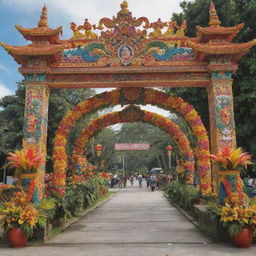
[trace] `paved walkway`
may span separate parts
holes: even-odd
[[[58,235],[53,239],[45,243],[20,249],[0,248],[0,255],[10,256],[11,255],[26,256],[30,255],[37,256],[62,256],[66,255],[77,256],[165,256],[183,256],[187,255],[208,256],[219,255],[223,256],[228,255],[256,255],[256,245],[248,250],[237,249],[225,244],[217,244],[213,242],[203,234],[192,224],[175,208],[169,204],[160,191],[151,192],[145,188],[140,189],[135,187],[133,188],[121,189],[108,201],[82,218],[76,223],[71,226],[63,233]]]

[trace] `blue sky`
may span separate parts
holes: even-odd
[[[70,38],[72,34],[68,24],[73,21],[79,24],[83,23],[84,18],[88,18],[91,23],[98,23],[99,19],[103,17],[111,17],[119,11],[119,6],[122,1],[120,0],[0,0],[0,41],[13,45],[26,45],[28,43],[15,28],[15,24],[18,24],[24,27],[30,28],[36,26],[40,16],[42,7],[45,3],[48,9],[48,18],[50,27],[53,28],[63,26],[64,31],[63,35],[63,39]],[[147,16],[152,21],[156,21],[158,17],[165,21],[169,20],[173,12],[180,12],[179,4],[182,0],[128,0],[130,12],[131,10],[135,17]],[[18,69],[19,65],[14,61],[12,57],[8,55],[2,47],[0,47],[0,98],[6,95],[14,93],[16,89],[16,82],[20,81],[24,78],[19,74]]]

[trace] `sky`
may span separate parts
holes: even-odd
[[[107,17],[112,18],[120,9],[120,4],[123,0],[0,0],[0,41],[15,46],[29,44],[15,28],[15,23],[27,28],[36,27],[41,13],[42,8],[45,2],[48,9],[48,17],[49,25],[52,29],[63,25],[63,35],[62,39],[67,39],[72,36],[72,32],[69,27],[70,22],[74,22],[78,24],[83,24],[84,19],[88,18],[91,23],[98,24],[98,21],[103,17]],[[160,18],[164,21],[168,21],[174,12],[181,12],[179,5],[182,0],[128,0],[129,9],[133,14],[136,17],[146,16],[151,22],[153,22]],[[19,65],[14,61],[12,57],[8,55],[2,47],[0,47],[0,98],[14,93],[17,87],[17,83],[23,79],[22,75],[19,74],[18,69]]]

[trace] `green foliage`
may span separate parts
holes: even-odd
[[[92,163],[96,166],[98,171],[102,171],[104,172],[108,170],[111,166],[112,162],[112,158],[115,152],[114,146],[116,137],[118,132],[110,128],[106,128],[94,135],[87,145],[85,150],[87,157],[88,161]],[[99,157],[96,153],[95,146],[98,144],[102,145],[102,151]],[[100,164],[103,160],[104,164]]]
[[[239,234],[239,233],[242,229],[241,225],[239,223],[235,223],[227,224],[229,223],[225,223],[222,225],[228,229],[228,233],[229,233],[231,237],[233,237]]]
[[[25,102],[25,87],[22,83],[18,83],[18,87],[16,91],[15,95],[7,96],[3,97],[0,101],[0,107],[4,108],[0,112],[0,161],[2,161],[2,165],[5,158],[6,153],[16,150],[21,148],[22,144],[23,131],[23,121]],[[74,107],[78,103],[95,94],[94,90],[90,89],[60,89],[56,90],[52,89],[49,100],[48,132],[47,145],[47,152],[48,154],[47,159],[50,160],[52,153],[54,137],[55,137],[55,132],[59,124],[66,112]],[[81,122],[70,136],[71,143],[74,143],[75,138],[78,134],[79,128],[81,131],[81,127],[85,124]],[[48,161],[49,167],[48,169],[52,169],[50,161]],[[86,120],[89,121],[90,119]]]
[[[161,167],[164,169],[168,169],[168,159],[166,150],[166,146],[170,144],[174,146],[174,151],[178,152],[176,144],[173,141],[165,132],[156,127],[146,123],[139,122],[137,123],[129,123],[122,125],[122,126],[119,132],[118,130],[114,139],[113,148],[115,143],[150,143],[150,151],[129,151],[115,152],[110,162],[109,166],[116,166],[118,170],[122,170],[123,164],[123,154],[125,154],[125,169],[128,173],[141,172],[145,172],[155,167]]]
[[[221,222],[222,226],[226,229],[230,237],[237,236],[242,229],[243,227],[244,226],[240,224],[242,223],[236,222],[231,222],[233,223],[227,222]],[[210,219],[212,219],[214,221],[220,222],[220,216],[222,211],[221,208],[216,205],[217,204],[213,202],[211,203],[210,203],[206,206],[208,210],[207,214],[209,215]]]
[[[45,198],[41,200],[39,205],[38,207],[40,215],[41,218],[47,220],[47,218],[52,218],[54,216],[56,205],[56,200],[53,198]]]
[[[101,178],[92,178],[86,182],[81,184],[72,185],[70,184],[66,186],[66,192],[64,195],[60,195],[53,193],[52,195],[55,200],[57,205],[54,218],[56,220],[62,218],[71,218],[80,214],[82,210],[89,206],[94,202],[99,199],[100,195],[100,188],[105,187],[106,192],[107,190],[106,186]]]
[[[0,113],[0,154],[7,153],[16,149],[20,149],[22,141],[22,135],[23,121],[25,101],[25,93],[24,86],[20,83],[18,83],[18,87],[15,95],[3,97],[0,101],[0,107],[4,108]]]
[[[173,15],[172,19],[180,23],[182,19],[187,19],[187,26],[186,35],[191,36],[196,36],[196,26],[207,27],[209,20],[209,7],[211,2],[214,2],[222,26],[234,26],[240,23],[244,23],[245,26],[234,40],[236,43],[247,42],[256,38],[255,22],[256,18],[256,0],[197,0],[193,1],[183,1],[180,5],[182,9],[182,13]],[[256,50],[254,46],[245,57],[241,59],[239,63],[239,68],[237,72],[234,76],[234,82],[233,86],[235,119],[236,125],[237,143],[251,153],[256,154],[256,134],[255,130],[256,124],[256,105],[255,101],[256,95],[256,82],[255,78],[256,74]],[[193,105],[201,117],[206,128],[209,132],[208,103],[207,94],[204,88],[169,88],[164,91],[182,97],[185,101]],[[256,167],[252,165],[251,169],[255,169]]]
[[[217,223],[226,229],[226,230],[231,238],[239,234],[240,231],[244,228],[251,228],[253,231],[255,228],[255,206],[256,198],[247,199],[243,205],[238,204],[235,200],[229,203],[225,203],[225,205],[220,205],[215,202],[209,203],[206,205],[207,213],[212,220],[217,221]]]
[[[186,185],[182,184],[178,181],[173,181],[167,185],[165,189],[165,192],[170,199],[186,210],[193,212],[194,212],[193,205],[198,203],[199,199],[199,190],[193,186],[191,185]]]
[[[15,193],[21,191],[21,189],[11,185],[7,186],[9,187],[0,190],[0,201],[1,203],[10,201],[13,197]]]

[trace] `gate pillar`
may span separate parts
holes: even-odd
[[[236,139],[235,126],[234,115],[233,100],[232,83],[233,85],[232,73],[231,71],[215,70],[210,70],[211,77],[211,81],[210,85],[208,89],[209,113],[210,117],[210,129],[211,151],[212,154],[216,154],[224,148],[228,146],[232,148],[236,147]],[[213,166],[212,174],[213,186],[215,193],[217,190],[217,175],[216,166]]]
[[[36,187],[38,190],[38,197],[39,201],[43,196],[44,190],[44,183],[45,169],[46,159],[47,151],[46,153],[47,139],[47,131],[48,115],[49,93],[50,91],[46,83],[42,82],[37,82],[33,83],[28,83],[26,86],[26,95],[25,108],[23,130],[23,148],[28,149],[32,148],[39,154],[43,157],[37,174],[36,183]]]

